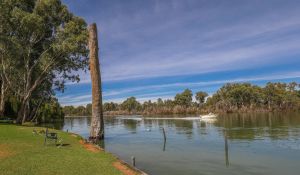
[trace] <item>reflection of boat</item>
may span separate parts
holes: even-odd
[[[118,119],[125,120],[133,120],[137,121],[148,120],[201,120],[205,121],[214,120],[216,119],[217,115],[212,113],[210,113],[206,115],[201,115],[198,117],[138,117],[140,116],[126,117],[127,116],[118,117]]]
[[[212,113],[210,113],[206,115],[200,115],[200,118],[203,119],[213,119],[217,118],[217,115]]]
[[[155,118],[151,117],[146,117],[142,119],[147,120],[199,120],[202,118],[198,117],[159,117]]]
[[[142,121],[142,118],[140,117],[120,117],[117,119],[125,120],[129,120]]]
[[[212,113],[210,113],[206,115],[200,115],[200,120],[206,122],[212,123],[216,121],[217,119],[217,115]]]

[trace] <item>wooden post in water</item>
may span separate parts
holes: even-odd
[[[131,158],[132,160],[132,164],[134,168],[136,164],[135,161],[135,157],[133,156]]]
[[[162,128],[164,137],[164,141],[166,142],[166,135],[165,130],[166,129]]]
[[[164,127],[163,129],[162,127],[164,139],[163,151],[165,151],[166,141],[166,135]]]
[[[229,161],[228,150],[228,143],[227,136],[227,132],[226,130],[224,134],[225,144],[225,157],[226,167],[230,166],[229,165]]]
[[[166,140],[164,140],[163,151],[165,151],[166,145]]]
[[[89,26],[89,43],[90,57],[89,62],[90,70],[92,85],[92,113],[91,124],[90,137],[89,139],[93,142],[97,142],[102,139],[104,139],[104,125],[103,118],[102,101],[101,76],[99,60],[98,55],[98,42],[97,31],[97,27],[95,23],[94,23]]]

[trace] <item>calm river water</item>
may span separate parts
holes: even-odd
[[[169,174],[176,175],[225,174],[233,174],[244,175],[249,174],[296,175],[300,175],[300,114],[292,113],[287,113],[283,114],[235,114],[219,116],[216,120],[203,121],[196,116],[170,116],[163,118],[159,116],[125,116],[109,117],[105,118],[105,133],[106,137],[103,146],[106,150],[115,154],[127,162],[131,163],[131,156],[136,157],[136,166],[140,169],[150,174],[157,175],[165,175]],[[88,137],[89,131],[90,118],[86,117],[78,118],[66,118],[61,129],[77,133],[84,137]],[[167,140],[164,144],[162,128],[165,128]]]

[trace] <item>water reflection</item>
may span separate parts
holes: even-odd
[[[227,136],[227,132],[228,131],[224,130],[224,139],[225,143],[224,141],[225,145],[225,150],[224,148],[225,152],[225,163],[227,167],[229,166],[229,162],[228,149],[228,143]]]
[[[174,120],[173,122],[175,126],[175,128],[178,134],[184,134],[186,135],[188,139],[192,139],[193,133],[193,121],[186,120],[188,121],[182,120]]]
[[[99,141],[97,145],[98,145],[105,150],[105,140],[100,140],[102,141]]]
[[[166,149],[166,140],[164,140],[163,147],[163,151],[167,150]]]
[[[111,117],[105,118],[105,131],[106,135],[105,139],[100,145],[107,150],[116,154],[126,161],[131,162],[131,156],[135,156],[138,161],[138,167],[151,174],[216,174],[297,174],[298,166],[297,162],[300,162],[300,118],[298,113],[272,114],[252,114],[236,114],[220,115],[216,121],[187,120],[157,119],[145,119],[140,116],[131,116]],[[90,118],[78,118],[74,119],[67,118],[62,129],[78,133],[88,138]],[[165,128],[167,137],[165,142],[161,128]]]
[[[125,127],[126,128],[127,128],[129,132],[136,133],[138,122],[139,121],[133,120],[122,120],[123,123],[122,123]]]
[[[226,115],[219,117],[217,121],[213,125],[217,127],[222,127],[228,129],[228,139],[240,139],[251,140],[260,139],[264,137],[268,137],[268,138],[276,140],[281,139],[288,139],[291,135],[296,133],[296,137],[300,136],[299,132],[291,132],[295,129],[299,131],[299,115],[296,113],[282,114],[278,113],[274,114],[270,113],[260,114],[256,114],[254,115],[249,113],[247,114],[234,114]],[[292,136],[295,137],[295,135]]]

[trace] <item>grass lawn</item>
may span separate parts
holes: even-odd
[[[44,135],[33,134],[33,129],[40,130],[44,128],[19,126],[7,124],[0,124],[0,174],[4,175],[77,175],[119,175],[124,174],[112,165],[118,160],[114,156],[103,151],[94,152],[86,149],[83,145],[79,143],[80,137],[60,131],[56,131],[59,137],[63,139],[62,143],[67,145],[59,148],[55,146],[54,142],[50,141],[48,145],[44,147]]]

